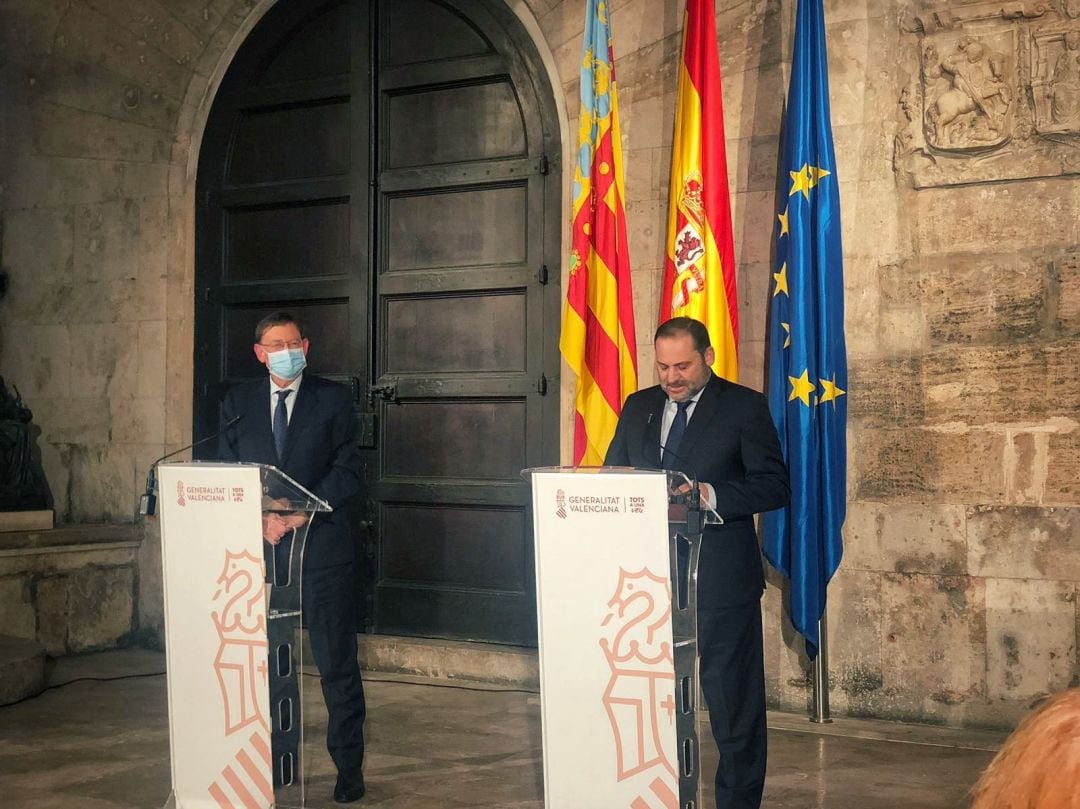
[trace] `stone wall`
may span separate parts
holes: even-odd
[[[843,566],[830,590],[832,701],[839,712],[954,724],[1008,724],[1042,695],[1079,682],[1077,594],[1080,584],[1080,501],[1077,455],[1080,387],[1075,356],[1078,346],[1076,233],[1080,120],[1047,122],[1046,96],[1080,92],[1080,83],[1053,82],[1053,65],[1066,52],[1065,32],[1080,31],[1080,3],[834,3],[827,3],[833,113],[843,200],[850,384],[849,503]],[[770,696],[778,705],[801,706],[807,701],[806,664],[779,623],[771,620]],[[963,85],[957,74],[979,91],[981,107],[957,113]],[[774,590],[767,601],[774,616],[781,601]]]
[[[193,187],[195,150],[224,52],[229,54],[270,3],[163,0],[44,0],[22,0],[0,8],[0,93],[4,106],[0,151],[0,203],[3,268],[11,275],[10,292],[0,306],[0,370],[22,392],[44,433],[39,443],[59,522],[131,522],[147,465],[165,450],[189,441],[191,419]]]
[[[837,712],[957,724],[1008,723],[1038,696],[1077,680],[1080,496],[1077,492],[1080,396],[1074,357],[1080,333],[1080,296],[1077,292],[1078,136],[1071,118],[1070,30],[1080,30],[1076,0],[933,2],[929,0],[826,0],[834,129],[842,200],[850,367],[849,504],[844,563],[830,591],[832,698]],[[193,179],[202,127],[214,90],[243,36],[271,3],[267,0],[11,0],[0,11],[0,239],[12,290],[0,306],[0,369],[21,389],[44,432],[41,443],[61,522],[130,521],[148,461],[189,438],[191,418]],[[778,146],[793,30],[795,0],[716,0],[739,279],[742,381],[760,388],[771,265]],[[649,384],[663,242],[682,7],[680,0],[612,0],[642,383]],[[539,43],[570,117],[564,146],[574,148],[582,0],[507,0],[545,39]],[[807,663],[782,616],[780,588],[766,595],[769,697],[774,705],[802,709],[808,700]],[[982,104],[964,113],[956,59],[970,57]],[[151,583],[139,598],[154,602]]]
[[[0,626],[3,635],[36,641],[52,656],[100,650],[136,642],[160,645],[160,639],[154,631],[140,633],[139,599],[140,577],[138,556],[143,537],[141,526],[104,526],[68,527],[48,531],[0,533]]]

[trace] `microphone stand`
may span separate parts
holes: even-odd
[[[153,462],[149,468],[144,491],[140,498],[138,514],[145,517],[152,517],[156,515],[157,492],[157,484],[155,471],[158,464],[167,459],[217,438],[237,424],[245,415],[240,413],[231,419],[216,432],[162,456]]]

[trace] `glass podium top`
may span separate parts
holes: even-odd
[[[255,463],[231,463],[196,461],[161,462],[160,466],[198,466],[206,468],[225,467],[254,467],[259,469],[262,489],[262,510],[273,512],[299,512],[312,513],[334,511],[329,504],[279,469],[271,465]]]

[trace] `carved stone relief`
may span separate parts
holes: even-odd
[[[990,37],[945,35],[925,38],[922,51],[922,76],[924,91],[924,123],[926,140],[929,145],[943,151],[961,151],[986,148],[1004,143],[1011,133],[1013,102],[1016,96],[1014,53],[1016,49],[1009,31]]]
[[[991,2],[920,2],[918,11],[902,20],[902,37],[909,49],[904,68],[908,77],[897,100],[902,122],[894,143],[894,170],[916,188],[1080,173],[1080,0],[1020,0]]]
[[[1036,118],[1036,131],[1041,132],[1059,132],[1080,133],[1080,30],[1072,29],[1064,31],[1036,32],[1032,38],[1032,87]]]

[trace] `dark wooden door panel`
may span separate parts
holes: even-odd
[[[231,208],[226,213],[226,243],[225,281],[242,283],[286,281],[291,279],[334,274],[340,270],[342,258],[350,254],[350,206],[348,198],[296,204],[277,204],[268,206]]]
[[[424,505],[386,503],[383,508],[383,524],[398,540],[394,552],[383,557],[382,584],[387,587],[405,585],[443,585],[461,590],[504,591],[523,595],[532,585],[526,557],[519,543],[506,541],[526,531],[524,510],[471,507],[456,504]]]
[[[526,255],[528,189],[526,183],[504,186],[436,191],[432,189],[418,195],[397,195],[386,198],[386,270],[390,272],[420,269],[458,267],[524,262]]]
[[[533,566],[531,547],[515,539],[528,533],[529,518],[524,508],[479,507],[445,502],[429,505],[387,503],[383,506],[380,523],[396,540],[391,553],[384,544],[376,600],[384,632],[415,634],[418,625],[437,635],[479,638],[494,642],[521,643],[521,627],[534,623]]]
[[[384,65],[391,66],[418,63],[455,60],[493,51],[487,38],[468,17],[468,10],[460,11],[455,3],[432,2],[432,0],[393,0],[381,3],[381,31],[383,35],[382,61]]]
[[[467,372],[526,371],[526,311],[527,289],[513,289],[458,295],[435,294],[415,297],[390,297],[384,302],[387,315],[385,369],[388,374]],[[461,330],[462,322],[470,324],[469,330]]]
[[[461,481],[466,480],[502,480],[517,484],[520,470],[526,466],[527,407],[524,399],[486,399],[478,397],[445,397],[431,400],[410,399],[387,407],[385,412],[382,478]]]
[[[352,36],[356,3],[339,2],[330,5],[326,10],[317,13],[281,36],[279,43],[266,59],[257,81],[259,85],[287,84],[309,79],[349,73],[353,49]],[[294,8],[300,4],[293,2]]]
[[[382,584],[377,589],[378,616],[377,625],[379,633],[394,635],[416,635],[464,639],[480,639],[488,642],[515,645],[536,645],[534,628],[532,641],[523,637],[520,627],[536,624],[534,593],[512,594],[501,592],[481,592],[420,585],[413,587]]]
[[[239,185],[279,180],[347,174],[350,166],[350,139],[348,98],[316,101],[300,101],[286,107],[260,108],[242,111],[238,121],[228,175],[228,183]]]
[[[524,154],[526,145],[520,110],[512,84],[505,79],[483,83],[398,93],[389,97],[387,103],[388,125],[395,134],[386,151],[386,168],[394,168],[518,156]],[[416,126],[416,121],[437,121],[437,126]]]

